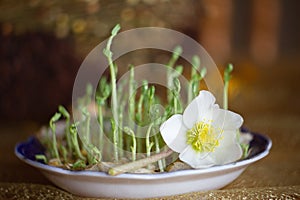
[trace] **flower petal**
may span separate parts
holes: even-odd
[[[221,135],[220,133],[221,140],[220,138],[219,146],[217,147],[221,148],[224,148],[238,142],[237,137],[237,130],[229,130],[231,131],[226,130],[228,131],[223,131]]]
[[[220,141],[220,143],[211,154],[211,158],[215,161],[215,163],[220,165],[229,163],[237,160],[241,158],[242,154],[243,154],[242,149],[240,145],[237,140],[237,131],[235,130],[233,131],[224,131],[221,136],[222,138]]]
[[[236,130],[240,128],[243,122],[243,118],[238,114],[231,111],[226,110],[222,109],[213,109],[212,114],[212,123],[213,127],[218,128],[220,128],[224,130]]]
[[[210,153],[201,153],[197,152],[190,146],[188,146],[179,156],[180,160],[181,160],[192,167],[195,168],[199,169],[200,168],[207,168],[212,166],[216,164],[215,163],[214,160],[210,157]]]
[[[168,146],[170,148],[174,151],[176,152],[180,152],[184,150],[186,147],[187,146],[186,141],[186,133],[187,129],[184,125],[182,121],[182,115],[178,114],[175,114],[166,121],[160,126],[160,131],[163,138],[165,142]]]
[[[215,98],[209,91],[202,90],[196,98],[188,105],[183,114],[183,121],[187,128],[190,129],[193,127],[196,122],[200,121],[200,118],[206,117],[207,112],[213,107],[216,99]]]
[[[243,153],[241,146],[237,143],[235,142],[230,145],[224,146],[220,146],[215,149],[215,151],[210,154],[210,156],[215,162],[217,164],[221,165],[233,162],[241,158]]]

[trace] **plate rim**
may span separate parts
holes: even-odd
[[[107,173],[99,171],[73,171],[41,163],[30,159],[24,156],[19,150],[20,146],[26,143],[30,138],[26,141],[17,143],[14,150],[16,156],[22,161],[30,165],[30,166],[38,168],[40,170],[58,174],[62,174],[71,176],[92,177],[96,178],[123,179],[146,180],[154,180],[185,176],[195,175],[199,175],[208,174],[216,172],[231,170],[248,166],[248,165],[257,161],[267,156],[272,146],[272,140],[267,136],[259,133],[249,132],[252,135],[261,137],[267,141],[267,145],[264,151],[260,152],[252,157],[244,160],[237,161],[223,165],[218,165],[203,169],[190,169],[182,170],[171,172],[166,172],[151,174],[144,174],[126,173],[115,176],[108,175]]]

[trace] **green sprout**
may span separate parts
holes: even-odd
[[[239,142],[242,149],[243,154],[241,159],[244,159],[248,157],[250,152],[250,144],[248,143]],[[241,134],[240,130],[237,130],[236,133],[237,139],[236,137],[237,141],[240,141],[240,139],[242,132]]]
[[[248,157],[249,153],[249,149],[250,145],[248,144],[244,144],[242,143],[240,144],[243,151],[243,156],[242,157],[243,159]]]
[[[168,63],[168,66],[172,68],[182,53],[183,51],[181,46],[176,46],[173,51],[172,57],[171,58]]]
[[[93,88],[92,84],[88,83],[86,87],[86,94],[85,99],[86,97],[85,105],[89,105],[91,102],[91,97],[93,92]]]
[[[68,157],[68,152],[65,146],[61,145],[60,146],[60,150],[62,157],[65,163],[66,161],[67,163]]]
[[[107,84],[107,80],[106,77],[102,77],[99,83],[99,93],[97,96],[96,94],[97,112],[97,118],[99,125],[99,141],[100,151],[102,151],[104,144],[103,142],[104,138],[104,132],[103,113],[103,108],[105,107],[106,101],[109,96],[111,92],[111,89],[109,84]]]
[[[207,73],[207,69],[205,67],[201,69],[200,73],[200,77],[199,81],[200,81],[205,77]]]
[[[59,105],[58,109],[61,114],[66,118],[65,127],[65,134],[67,142],[68,150],[69,154],[73,153],[72,152],[72,146],[70,132],[70,115],[66,109],[61,105]]]
[[[183,66],[179,65],[178,67],[177,65],[174,71],[170,72],[170,76],[168,78],[169,81],[172,81],[172,84],[170,84],[170,87],[168,91],[168,104],[173,106],[173,113],[178,113],[181,111],[181,107],[180,92],[181,88],[179,78],[183,71]]]
[[[155,150],[158,155],[160,152],[160,145],[159,145],[160,143],[158,135],[157,134],[154,136],[155,144]],[[158,165],[160,172],[164,172],[165,164],[164,165],[165,161],[164,158],[160,160],[158,160]]]
[[[141,130],[140,126],[144,125],[145,119],[146,119],[144,115],[142,114],[146,112],[143,112],[146,106],[145,105],[147,101],[147,97],[149,88],[148,84],[149,83],[145,80],[144,79],[141,89],[142,90],[138,100],[137,107],[136,120],[138,124],[138,126],[136,132],[139,136],[140,132],[141,134]],[[142,152],[144,147],[142,143],[142,141],[138,140],[137,145],[138,149],[137,150],[138,152]]]
[[[181,102],[180,99],[180,93],[181,87],[180,82],[178,78],[175,78],[174,81],[174,88],[172,92],[173,92],[173,104],[172,104],[173,106],[174,114],[180,113],[182,112],[180,102]]]
[[[86,165],[85,161],[80,159],[78,159],[74,164],[73,162],[72,168],[75,170],[80,170],[85,169]]]
[[[111,32],[111,35],[108,40],[106,48],[104,48],[103,53],[107,58],[109,65],[110,69],[111,83],[111,93],[112,103],[111,107],[114,120],[118,120],[118,110],[117,95],[116,80],[117,70],[117,66],[113,63],[113,59],[112,58],[113,54],[111,50],[112,41],[119,31],[121,27],[120,26],[118,23],[113,29]],[[116,149],[116,145],[118,144],[114,143],[117,141],[118,130],[119,129],[114,126],[113,132],[114,144],[114,151],[115,149],[114,156],[115,160],[118,161],[118,150]],[[111,121],[112,125],[116,125],[114,121]]]
[[[207,72],[206,68],[202,68],[201,71],[200,68],[200,63],[201,65],[200,59],[197,55],[193,56],[192,61],[191,78],[189,82],[188,89],[188,103],[189,103],[198,95],[199,91],[199,85],[200,81],[204,78]],[[200,73],[198,73],[199,69],[200,71]]]
[[[108,40],[106,48],[103,51],[104,55],[106,56],[110,67],[111,83],[111,93],[112,103],[111,107],[112,109],[113,117],[117,117],[118,110],[117,99],[116,79],[116,67],[113,62],[112,55],[113,57],[113,54],[110,48],[111,48],[113,38],[116,36],[120,29],[121,28],[119,24],[117,24],[113,29],[111,32],[111,35]]]
[[[233,70],[233,66],[230,62],[224,72],[224,85],[223,100],[223,107],[226,111],[228,108],[228,94],[229,82],[231,78],[231,75],[230,74]]]
[[[172,56],[169,61],[167,65],[168,68],[167,73],[167,88],[173,88],[173,78],[171,74],[172,74],[172,70],[176,62],[179,58],[182,53],[182,51],[183,51],[181,46],[176,46],[173,51]],[[168,102],[170,102],[172,98],[172,94],[170,90],[168,90],[168,96],[167,94]]]
[[[118,128],[116,123],[114,119],[112,117],[111,122],[111,124],[113,136],[114,153],[114,161],[117,162],[118,162],[119,158],[118,153]]]
[[[98,108],[97,116],[97,120],[99,124],[99,145],[102,150],[104,144],[103,142],[104,132],[103,113],[103,106],[105,101],[100,97],[96,97],[96,101],[98,106],[97,108]]]
[[[151,123],[148,128],[147,130],[146,137],[146,154],[148,158],[151,154],[151,150],[154,144],[152,141],[150,144],[150,135],[153,125],[153,123]]]
[[[195,76],[195,79],[193,79],[191,84],[192,88],[192,97],[195,98],[199,93],[199,84],[202,79],[203,81],[204,76],[205,78],[206,72],[207,74],[206,68],[202,68],[200,72],[200,74]]]
[[[84,108],[81,108],[82,113],[84,117],[84,137],[87,143],[90,143],[90,121],[91,119],[90,114],[86,107],[82,107]]]
[[[55,122],[56,122],[60,119],[61,115],[60,113],[55,113],[53,117],[50,120],[49,125],[52,131],[52,148],[54,155],[53,155],[58,161],[60,165],[61,163],[61,162],[58,151],[56,137],[56,127]]]
[[[192,64],[191,77],[193,77],[198,73],[196,72],[200,69],[201,61],[200,63],[200,58],[198,56],[194,55],[192,58]]]
[[[85,144],[84,142],[84,149],[86,150],[87,154],[88,163],[91,165],[95,164],[99,162],[100,162],[101,158],[101,153],[98,148],[93,145],[90,143]]]
[[[134,128],[133,126],[134,126],[132,122],[135,118],[135,94],[134,90],[136,89],[136,83],[134,79],[134,66],[132,65],[130,65],[130,69],[129,86],[129,110],[128,114],[129,122],[129,127]]]
[[[122,101],[119,107],[118,124],[118,141],[117,139],[119,149],[123,149],[123,112],[125,108],[126,102],[124,101]],[[119,152],[119,156],[122,157],[123,157],[123,152],[122,150]]]
[[[142,116],[144,115],[142,114],[143,108],[143,104],[145,100],[145,98],[148,92],[148,82],[145,80],[144,79],[142,86],[142,91],[139,98],[138,103],[136,118],[139,124],[141,124],[143,119]]]
[[[135,135],[133,131],[128,127],[124,127],[124,132],[131,136],[132,140],[132,145],[130,149],[131,149],[132,155],[132,161],[135,161],[136,159],[136,151],[137,151],[136,147],[137,147]]]
[[[78,108],[81,108],[90,104],[92,99],[93,88],[92,84],[88,83],[87,83],[86,87],[86,91],[84,96],[83,97],[78,99]]]
[[[74,148],[74,152],[77,158],[82,160],[86,160],[84,156],[82,155],[79,144],[78,139],[78,132],[77,127],[78,123],[73,123],[72,125],[71,123],[70,130],[72,145]]]
[[[36,156],[35,154],[35,159],[38,160],[40,160],[45,163],[48,163],[48,161],[45,155],[41,154],[37,154]]]

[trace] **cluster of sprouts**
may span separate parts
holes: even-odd
[[[102,77],[99,82],[94,99],[92,96],[93,87],[89,83],[86,88],[86,93],[82,98],[78,100],[78,108],[75,112],[79,112],[81,116],[81,121],[72,122],[71,115],[64,106],[59,106],[58,111],[51,119],[49,123],[49,127],[43,136],[42,141],[47,150],[46,155],[36,155],[36,159],[44,162],[48,164],[73,170],[95,169],[97,165],[97,170],[105,171],[112,175],[128,171],[132,172],[141,168],[145,168],[150,173],[158,171],[162,172],[166,170],[167,165],[166,158],[170,156],[174,152],[167,148],[160,134],[159,129],[160,125],[168,119],[172,115],[183,112],[185,106],[180,97],[181,85],[179,79],[183,72],[183,66],[175,64],[182,53],[182,47],[176,46],[169,61],[166,65],[167,69],[167,88],[172,88],[168,90],[163,113],[157,113],[160,111],[151,109],[157,104],[161,105],[165,101],[157,95],[155,85],[151,85],[145,80],[140,88],[137,88],[137,84],[135,80],[135,75],[134,66],[129,65],[129,79],[123,81],[117,86],[117,77],[118,69],[112,58],[111,46],[114,38],[120,29],[120,25],[116,25],[113,29],[103,52],[109,64],[110,77]],[[192,60],[191,74],[187,89],[183,88],[187,91],[187,103],[191,102],[199,93],[200,81],[206,76],[206,68],[200,68],[200,60],[198,56],[194,56]],[[230,64],[224,73],[224,100],[223,105],[224,109],[228,109],[228,85],[230,78],[230,73],[234,67]],[[96,116],[93,116],[90,111],[90,107],[96,108]],[[139,127],[147,127],[146,131]],[[91,126],[96,122],[98,126]],[[63,135],[58,133],[63,131]],[[140,135],[145,135],[145,137],[140,137]],[[124,92],[125,87],[128,91]]]

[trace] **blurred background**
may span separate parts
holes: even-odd
[[[86,55],[97,45],[108,37],[115,24],[120,23],[123,30],[147,26],[166,27],[182,32],[198,41],[209,53],[221,70],[231,61],[235,66],[230,93],[230,107],[252,120],[257,118],[251,116],[273,115],[273,110],[278,110],[281,114],[292,115],[297,121],[300,113],[299,99],[300,51],[300,25],[298,9],[300,5],[300,1],[296,0],[246,0],[242,1],[232,0],[122,0],[19,0],[15,1],[1,0],[0,5],[0,117],[2,122],[18,122],[23,121],[39,123],[45,123],[56,110],[59,104],[69,106],[71,102],[72,88],[77,71]]]

